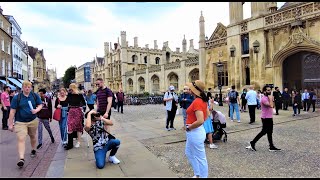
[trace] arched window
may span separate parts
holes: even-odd
[[[170,52],[166,52],[166,62],[169,63],[170,59]]]
[[[147,56],[145,56],[144,59],[144,63],[147,64]]]
[[[155,58],[155,63],[158,64],[160,64],[160,58],[158,57]]]
[[[138,57],[135,55],[133,55],[132,58],[132,62],[135,63],[136,62]]]

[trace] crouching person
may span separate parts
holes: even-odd
[[[93,110],[90,111],[85,114],[86,121],[85,122],[85,131],[91,136],[93,143],[93,147],[96,163],[97,168],[102,169],[105,165],[106,155],[109,150],[111,150],[110,155],[108,159],[108,161],[113,163],[114,164],[119,164],[120,162],[115,156],[116,153],[120,145],[120,140],[117,139],[106,131],[106,126],[112,126],[113,122],[109,119],[104,118],[104,117],[97,112]]]

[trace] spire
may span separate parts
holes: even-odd
[[[200,14],[199,22],[204,22],[204,18],[202,10],[201,12],[201,16]]]

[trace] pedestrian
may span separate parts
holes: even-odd
[[[209,147],[210,149],[214,149],[218,148],[213,142],[213,135],[214,131],[213,124],[213,116],[211,112],[213,111],[214,101],[213,99],[209,99],[208,102],[208,106],[210,114],[210,116],[208,116],[208,118],[204,121],[203,125],[206,133],[206,136],[209,142]]]
[[[114,164],[119,164],[120,160],[117,159],[115,155],[120,145],[120,140],[117,139],[106,131],[105,126],[105,125],[112,126],[113,122],[109,119],[104,118],[101,114],[93,110],[91,110],[91,111],[85,114],[86,121],[85,122],[85,131],[91,136],[93,144],[93,149],[96,162],[96,167],[100,169],[104,168],[106,159],[106,155],[108,151],[110,151],[110,155],[109,156],[108,161],[113,163]]]
[[[294,114],[292,115],[295,116],[297,115],[297,111],[298,109],[298,114],[300,114],[301,100],[301,95],[299,91],[294,91],[294,99],[292,103],[293,107]]]
[[[94,105],[96,100],[96,95],[91,91],[93,90],[88,90],[88,93],[86,95],[87,106],[89,107],[89,111],[93,110],[94,109]]]
[[[259,88],[257,95],[257,109],[260,110],[261,110],[261,99],[263,95],[261,92],[261,91]]]
[[[112,107],[114,108],[114,112],[117,112],[117,109],[118,101],[115,93],[112,92],[112,97],[113,95],[112,102]]]
[[[269,85],[265,85],[263,88],[263,93],[264,95],[261,100],[261,112],[262,128],[261,132],[251,141],[248,143],[251,144],[245,148],[250,149],[256,151],[255,145],[259,140],[262,137],[266,134],[267,134],[269,145],[269,151],[280,151],[281,149],[276,148],[273,143],[272,137],[273,129],[273,106],[274,108],[273,98],[271,95],[271,89]]]
[[[12,90],[11,89],[9,94],[10,96],[10,101],[11,103],[14,96],[15,96],[15,92]]]
[[[123,93],[121,88],[120,87],[119,92],[116,93],[117,104],[118,108],[117,110],[119,113],[119,109],[121,109],[121,113],[123,114],[123,104],[125,100],[125,94]]]
[[[283,102],[283,110],[288,110],[289,103],[290,101],[290,94],[288,92],[288,88],[285,88],[282,94]]]
[[[211,92],[212,88],[208,88],[207,97],[210,99],[212,99],[212,93]]]
[[[305,89],[303,94],[302,95],[303,107],[303,111],[307,111],[307,108],[309,99],[307,98],[309,98],[309,94],[308,89]]]
[[[228,95],[231,89],[232,88],[227,88],[225,101],[228,105],[228,116],[230,120],[230,101]]]
[[[61,109],[61,118],[59,122],[59,126],[61,138],[62,144],[65,148],[67,144],[68,133],[67,132],[67,116],[68,108],[67,95],[67,91],[65,88],[61,88],[59,92],[59,96],[56,99],[55,103],[55,107],[56,109],[59,108]]]
[[[77,132],[77,142],[75,146],[76,148],[80,148],[80,143],[81,135],[83,131],[83,126],[84,116],[82,106],[83,108],[83,104],[85,104],[85,100],[83,94],[80,93],[76,84],[72,82],[69,86],[70,91],[72,92],[68,93],[66,101],[67,101],[69,110],[67,118],[67,123],[68,139],[68,143],[65,149],[68,150],[73,148],[73,132]]]
[[[11,91],[9,86],[4,86],[3,91],[1,94],[1,102],[2,106],[1,109],[3,113],[2,124],[2,129],[4,130],[8,130],[8,121],[10,110],[10,104],[11,106],[10,101],[11,103],[10,98],[10,94],[9,96],[10,91]]]
[[[206,156],[205,147],[204,142],[206,137],[206,133],[203,124],[205,120],[209,117],[209,111],[207,103],[209,99],[207,97],[205,93],[204,94],[205,85],[202,81],[198,80],[191,83],[186,83],[195,99],[192,103],[187,110],[186,133],[186,142],[185,153],[191,166],[192,166],[194,173],[193,177],[202,178],[208,178],[208,164]]]
[[[186,122],[187,116],[186,111],[189,106],[190,106],[194,99],[195,98],[191,95],[190,90],[188,86],[184,86],[183,92],[180,96],[179,98],[180,106],[181,110],[182,109],[183,120],[184,124],[183,129],[184,131],[186,127]]]
[[[243,89],[243,91],[241,95],[241,107],[240,112],[246,112],[247,99],[244,97],[246,97],[247,89]]]
[[[163,100],[166,101],[167,121],[166,119],[166,130],[168,131],[173,130],[177,130],[174,127],[174,121],[178,105],[178,95],[174,92],[175,90],[174,86],[172,84],[169,88],[169,92],[165,93]],[[170,124],[170,129],[169,126],[169,122]]]
[[[38,112],[37,116],[39,120],[38,129],[38,144],[37,149],[38,149],[42,148],[42,144],[43,128],[42,123],[48,132],[51,139],[51,142],[54,143],[55,141],[50,127],[50,123],[52,120],[52,104],[51,97],[46,96],[46,91],[45,89],[41,89],[40,88],[39,93],[43,106],[39,113]]]
[[[37,113],[42,109],[42,102],[38,94],[32,92],[32,84],[28,81],[24,81],[22,84],[22,93],[21,93],[13,98],[10,109],[9,124],[9,130],[13,132],[14,131],[16,132],[18,145],[17,146],[19,156],[19,160],[17,164],[20,168],[23,167],[25,160],[24,161],[26,136],[29,135],[30,139],[31,149],[31,157],[36,157],[36,145],[37,141],[36,136],[38,125]],[[15,123],[13,122],[13,118],[15,118]]]
[[[104,85],[104,82],[102,78],[98,78],[96,81],[96,85],[98,88],[97,93],[96,91],[97,101],[97,110],[104,118],[109,119],[110,119],[111,115],[111,109],[113,96],[114,96],[111,90]],[[107,129],[110,134],[110,128],[108,127]]]
[[[246,94],[245,99],[247,100],[249,112],[250,120],[249,124],[251,124],[255,122],[255,111],[257,104],[257,94],[255,90],[254,92],[254,86],[252,85],[250,85],[249,90]]]
[[[238,92],[235,90],[235,86],[233,86],[235,85],[231,86],[231,90],[228,95],[230,107],[230,119],[232,123],[233,121],[233,114],[235,110],[236,114],[236,115],[238,123],[242,122],[240,120],[240,111],[239,113],[240,100]]]
[[[311,92],[310,92],[308,97],[309,101],[307,111],[309,111],[311,104],[313,108],[313,110],[312,112],[315,112],[315,104],[317,97],[316,93],[315,93],[313,88],[311,88]]]
[[[279,115],[279,109],[281,109],[282,105],[282,97],[281,92],[280,92],[278,87],[275,87],[275,91],[273,92],[274,104],[275,102],[276,115]]]

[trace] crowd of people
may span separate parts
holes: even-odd
[[[71,83],[68,89],[61,88],[58,93],[54,105],[52,102],[53,96],[47,93],[46,89],[41,89],[36,93],[32,91],[32,84],[28,81],[23,82],[21,92],[15,95],[11,93],[10,87],[5,86],[1,95],[1,100],[3,115],[2,126],[4,130],[8,129],[15,132],[17,136],[17,144],[19,159],[17,165],[23,168],[25,161],[25,146],[27,134],[30,138],[31,150],[31,157],[35,157],[38,149],[42,148],[43,124],[48,133],[52,143],[56,143],[50,127],[50,123],[53,119],[59,121],[59,126],[62,145],[67,150],[80,147],[83,130],[87,132],[92,139],[93,145],[93,149],[96,162],[96,167],[100,169],[104,168],[107,152],[110,151],[108,161],[118,165],[121,161],[115,156],[120,146],[120,140],[113,136],[111,133],[112,120],[110,119],[112,108],[116,111],[123,113],[123,103],[125,100],[125,95],[121,89],[116,93],[104,85],[104,81],[99,77],[96,81],[97,91],[79,91],[78,87],[75,83]],[[183,91],[179,96],[175,91],[175,87],[171,85],[165,93],[163,99],[167,116],[165,125],[166,131],[177,130],[174,126],[174,119],[180,107],[183,118],[183,126],[181,129],[185,131],[186,135],[186,142],[185,153],[188,160],[194,171],[194,177],[208,177],[208,163],[206,158],[205,145],[206,140],[210,149],[215,149],[219,147],[213,143],[213,134],[215,130],[213,123],[214,119],[214,104],[218,104],[218,97],[211,94],[210,89],[208,93],[205,92],[205,83],[197,79],[195,82],[187,83],[184,87]],[[255,91],[254,86],[250,86],[248,92],[245,88],[240,95],[235,89],[235,86],[231,86],[227,93],[225,100],[229,108],[228,114],[231,122],[235,121],[233,115],[236,112],[237,123],[241,123],[240,112],[246,112],[247,106],[250,118],[249,124],[255,123],[256,117],[256,109],[261,110],[262,130],[249,144],[246,148],[256,151],[255,145],[261,137],[267,134],[270,151],[280,151],[281,149],[275,147],[272,139],[273,127],[273,114],[278,115],[281,108],[287,111],[290,104],[293,104],[294,115],[299,114],[303,104],[304,111],[309,111],[312,104],[314,113],[315,107],[316,95],[313,89],[309,91],[306,89],[302,95],[297,91],[293,91],[289,95],[287,87],[282,94],[277,86],[272,93],[272,87],[265,85],[262,90]],[[75,137],[77,140],[75,146],[72,142]],[[86,106],[90,108],[86,112]],[[38,140],[35,138],[38,132]],[[56,116],[56,111],[60,112]],[[97,108],[94,108],[95,103]]]

